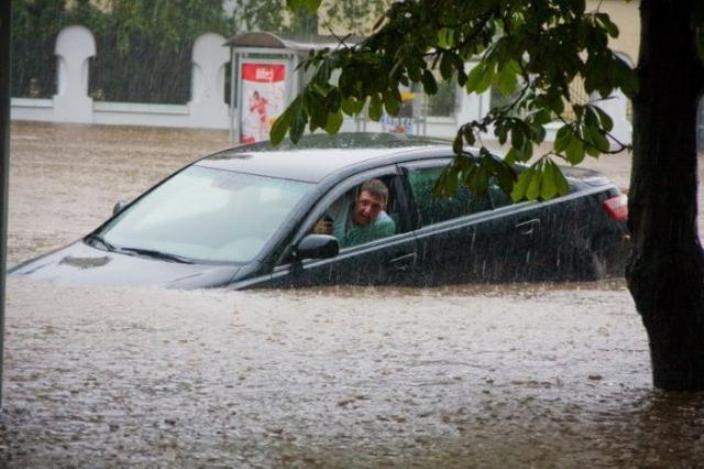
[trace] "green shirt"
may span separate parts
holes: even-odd
[[[333,234],[338,240],[342,248],[361,244],[393,235],[396,231],[395,223],[391,217],[384,211],[380,212],[374,221],[366,225],[357,225],[352,219],[353,203],[342,204],[337,207],[330,207],[329,214],[333,220]]]

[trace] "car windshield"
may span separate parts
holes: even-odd
[[[148,251],[198,261],[230,262],[241,263],[253,259],[312,184],[290,180],[246,174],[197,166],[191,166],[168,180],[116,217],[101,233],[102,239],[117,250]]]

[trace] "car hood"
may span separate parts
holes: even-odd
[[[8,275],[48,280],[63,284],[75,285],[148,286],[189,289],[224,286],[230,282],[240,268],[236,266],[230,266],[199,264],[186,264],[96,249],[78,240],[69,246],[18,265],[9,271]]]

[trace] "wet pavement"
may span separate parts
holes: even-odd
[[[296,291],[169,291],[146,289],[81,289],[11,278],[7,290],[4,397],[0,433],[0,458],[12,467],[76,466],[207,467],[698,467],[704,465],[704,395],[665,394],[652,389],[645,333],[622,281],[550,285],[470,286],[428,289],[333,288]],[[202,154],[227,146],[227,134],[219,132],[44,125],[12,123],[9,264],[77,239],[107,217],[116,199],[133,197],[162,177]],[[606,170],[616,181],[628,172],[626,156]]]

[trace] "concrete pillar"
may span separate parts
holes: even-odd
[[[228,107],[225,101],[225,66],[230,60],[229,50],[224,44],[226,39],[215,33],[206,33],[198,38],[194,43],[192,55],[193,60],[192,77],[191,100],[188,104],[191,126],[207,128],[226,128],[229,122]]]
[[[58,60],[58,92],[53,98],[55,122],[92,123],[93,101],[88,95],[89,73],[89,58],[95,56],[96,52],[95,41],[91,32],[86,27],[74,25],[63,29],[59,34],[57,38],[55,50]]]

